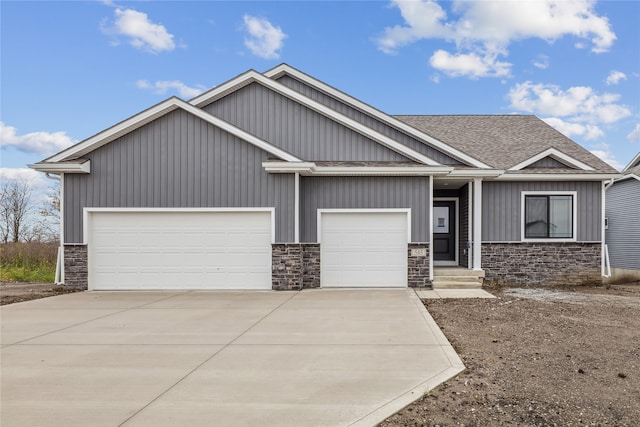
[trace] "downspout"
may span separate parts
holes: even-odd
[[[616,180],[612,178],[608,183],[606,181],[602,181],[601,204],[601,276],[607,278],[611,277],[611,268],[610,264],[608,248],[606,244],[606,231],[605,227],[606,209],[606,190],[611,187]]]

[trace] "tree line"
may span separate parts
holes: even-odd
[[[0,243],[19,242],[47,242],[59,240],[59,217],[60,209],[59,186],[57,182],[50,187],[46,201],[34,200],[32,187],[29,182],[23,179],[11,179],[3,182],[0,186]]]

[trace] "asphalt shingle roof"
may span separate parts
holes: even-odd
[[[394,117],[443,142],[497,169],[508,169],[550,148],[554,148],[594,168],[599,173],[618,173],[612,167],[534,115],[422,115],[396,115]]]

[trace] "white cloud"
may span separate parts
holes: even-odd
[[[462,76],[467,76],[473,79],[481,77],[506,77],[510,75],[511,63],[497,61],[496,55],[488,55],[480,56],[476,53],[462,54],[451,54],[443,50],[438,50],[430,57],[430,62],[431,66],[448,75],[453,77]]]
[[[508,96],[512,108],[522,111],[547,116],[562,117],[571,122],[584,122],[594,125],[598,123],[611,124],[631,115],[630,109],[626,106],[616,103],[621,95],[608,93],[599,94],[589,86],[578,86],[563,90],[559,86],[548,84],[535,84],[528,81],[516,85],[510,89]]]
[[[266,59],[275,59],[279,58],[279,52],[283,46],[283,42],[287,35],[282,31],[280,27],[274,27],[267,19],[255,17],[248,15],[244,15],[243,19],[245,28],[249,35],[244,41],[245,46],[256,56]]]
[[[602,160],[610,165],[617,170],[620,171],[626,166],[622,164],[615,158],[615,156],[610,150],[610,146],[605,143],[601,143],[596,146],[595,149],[590,150],[590,152]]]
[[[617,85],[620,81],[621,80],[626,80],[627,78],[626,74],[622,72],[616,70],[612,70],[609,75],[606,79],[606,81],[605,81],[607,85]]]
[[[640,142],[640,124],[636,124],[635,128],[626,136],[626,139],[631,142]]]
[[[543,69],[547,69],[549,66],[549,57],[546,55],[541,54],[537,56],[537,58],[532,61],[532,63],[536,68]]]
[[[70,146],[75,143],[65,132],[56,132],[52,133],[44,132],[34,132],[22,135],[17,135],[17,128],[5,125],[3,122],[0,122],[0,143],[3,148],[8,147],[13,147],[21,151],[29,153],[36,153],[45,156],[49,156]]]
[[[157,94],[165,94],[169,91],[173,91],[177,93],[179,97],[189,99],[201,94],[206,88],[201,85],[196,85],[196,87],[191,87],[178,80],[166,81],[157,81],[153,83],[145,80],[138,80],[135,85],[141,89],[150,90]]]
[[[112,26],[103,25],[102,30],[107,34],[120,35],[128,38],[130,44],[136,48],[150,52],[155,53],[174,50],[176,46],[173,40],[174,35],[170,34],[163,25],[154,23],[150,21],[147,14],[131,9],[126,9],[116,8],[114,12],[115,18]]]
[[[423,39],[442,39],[455,44],[457,53],[451,54],[440,50],[432,55],[432,63],[451,67],[452,57],[463,63],[458,67],[442,69],[452,75],[463,75],[475,78],[482,76],[502,77],[509,74],[511,63],[498,61],[498,56],[508,56],[507,48],[514,41],[531,38],[537,38],[551,42],[569,35],[591,43],[592,51],[598,53],[608,51],[616,38],[606,17],[598,16],[594,9],[595,2],[591,0],[544,0],[523,2],[519,1],[457,1],[452,3],[452,13],[457,16],[453,19],[448,19],[446,12],[435,0],[425,0],[413,1],[393,0],[391,4],[399,9],[405,24],[385,28],[383,35],[376,40],[379,49],[387,54],[395,53],[399,48]],[[545,62],[539,62],[537,66],[544,66]]]
[[[587,140],[594,140],[604,136],[604,132],[597,126],[589,124],[574,123],[562,120],[562,119],[554,117],[550,117],[541,119],[565,135],[569,137],[579,136],[583,137]]]

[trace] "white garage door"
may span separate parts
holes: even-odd
[[[408,215],[406,211],[400,212],[334,212],[320,211],[321,283],[322,287],[407,287]]]
[[[89,276],[89,289],[95,290],[136,289],[271,289],[271,255],[272,211],[191,211],[187,210],[165,211],[139,210],[105,211],[96,210],[87,212],[87,232]]]

